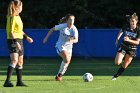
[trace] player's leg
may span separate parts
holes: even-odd
[[[64,50],[64,51],[59,54],[62,58],[63,60],[60,67],[59,73],[61,73],[63,75],[66,71],[71,59],[71,56],[68,55],[67,51]]]
[[[117,65],[120,65],[122,62],[125,55],[125,51],[123,50],[122,50],[118,52],[117,53],[115,60],[115,64]],[[123,70],[121,66],[118,71],[113,75],[112,80],[117,80],[115,79],[119,76],[117,76],[118,72],[122,71]]]
[[[16,87],[17,86],[26,86],[22,81],[22,76],[23,62],[23,57],[24,51],[23,44],[22,40],[18,40],[19,45],[20,43],[21,49],[18,53],[19,54],[18,58],[18,62],[16,67],[17,81]]]
[[[17,63],[16,70],[17,78],[17,82],[16,86],[26,86],[22,81],[22,76],[23,62],[23,55],[21,55],[20,57],[19,55],[18,65]]]
[[[61,79],[62,81],[62,74],[63,76],[66,71],[71,59],[71,56],[70,56],[68,51],[64,50],[58,54],[62,57],[63,60],[60,66],[60,68],[58,74],[56,76],[56,80],[60,81]]]
[[[127,54],[126,53],[123,64],[122,65],[114,76],[115,78],[116,76],[116,78],[120,76],[131,62],[133,58],[133,57]]]
[[[18,62],[18,53],[12,53],[10,54],[11,62],[8,67],[7,72],[7,77],[5,82],[3,86],[6,87],[13,87],[13,85],[10,80],[11,77],[13,73],[14,69],[16,66]]]
[[[117,52],[117,54],[115,58],[115,63],[116,65],[120,65],[122,62],[125,55],[125,54],[121,52]]]
[[[124,62],[122,65],[122,66],[125,70],[131,62],[132,62],[133,58],[131,55],[127,54],[125,57]]]
[[[122,65],[119,69],[116,74],[115,73],[112,79],[113,80],[114,80],[124,72],[124,71],[132,61],[132,60],[136,55],[136,50],[130,50],[132,51],[128,50],[126,52],[127,54],[125,56],[124,61]]]
[[[121,65],[126,69],[127,68],[130,63],[131,63],[133,59],[136,55],[136,50],[130,50],[132,51],[128,51],[126,56],[125,59],[124,63]]]

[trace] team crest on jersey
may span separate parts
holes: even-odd
[[[129,31],[126,31],[125,34],[126,35],[130,37],[136,38],[137,34]]]
[[[62,36],[71,37],[75,36],[74,35],[73,29],[72,31],[65,29],[63,29],[61,33]]]

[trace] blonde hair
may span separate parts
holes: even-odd
[[[130,17],[130,19],[136,19],[134,20],[138,21],[138,17],[136,13],[133,13]]]
[[[15,16],[17,13],[17,8],[22,5],[22,4],[21,0],[11,0],[9,4],[7,16]]]

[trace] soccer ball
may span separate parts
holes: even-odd
[[[90,73],[85,73],[83,76],[83,80],[86,82],[91,82],[93,79],[93,75]]]

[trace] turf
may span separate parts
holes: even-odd
[[[7,66],[9,63],[9,58],[1,58],[0,61],[0,93],[139,93],[140,89],[139,87],[140,85],[140,67],[139,60],[133,60],[133,62],[123,74],[121,77],[120,77],[115,81],[111,81],[111,78],[113,74],[117,69],[118,67],[114,65],[114,60],[112,59],[100,59],[96,58],[91,59],[77,58],[73,58],[67,72],[66,73],[64,77],[63,75],[63,80],[62,82],[58,82],[54,80],[55,75],[58,71],[61,60],[60,58],[29,58],[25,59],[24,69],[23,74],[24,74],[23,78],[24,82],[29,86],[27,87],[18,87],[14,86],[13,88],[5,88],[2,86],[6,77],[6,72]],[[87,72],[91,72],[94,76],[94,80],[91,82],[84,82],[82,79],[82,75]],[[16,77],[15,72],[12,78],[12,83],[16,84]]]

